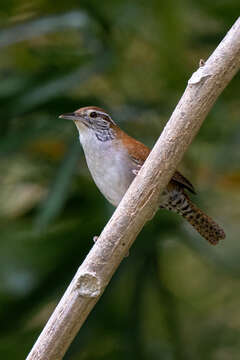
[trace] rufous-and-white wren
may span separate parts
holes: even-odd
[[[107,112],[98,107],[92,106],[83,107],[71,113],[60,115],[61,118],[73,120],[79,132],[79,138],[83,148],[89,170],[98,188],[108,201],[115,206],[118,205],[134,178],[137,174],[150,152],[150,149],[143,144],[128,135],[118,127]],[[167,209],[178,213],[184,217],[201,235],[213,245],[217,244],[220,240],[225,238],[225,234],[222,228],[210,217],[201,210],[191,201],[186,193],[186,190],[195,193],[193,186],[180,172],[176,171],[164,191],[159,207]]]

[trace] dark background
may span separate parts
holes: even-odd
[[[240,5],[239,0],[208,1],[159,1],[155,0],[141,1],[114,0],[92,1],[2,0],[0,8],[0,115],[0,359],[24,359],[77,269],[93,244],[93,236],[98,235],[114,210],[100,194],[89,175],[78,139],[77,131],[71,122],[58,119],[59,114],[72,111],[82,106],[97,105],[105,108],[124,130],[150,146],[154,144],[181,95],[192,72],[196,70],[200,59],[207,59],[239,15]],[[240,347],[240,241],[240,193],[240,79],[238,74],[218,100],[186,155],[179,168],[195,185],[199,195],[193,200],[224,227],[227,237],[219,246],[212,247],[178,216],[164,211],[159,211],[153,221],[145,227],[99,302],[84,325],[65,357],[72,360],[117,359],[191,359],[232,360],[239,359]]]

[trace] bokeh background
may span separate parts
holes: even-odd
[[[97,105],[106,108],[123,129],[150,146],[154,144],[181,95],[192,72],[196,70],[200,59],[207,59],[240,13],[240,0],[200,1],[115,0],[91,1],[2,0],[0,7],[0,115],[0,353],[1,359],[24,359],[76,271],[93,244],[93,236],[99,234],[114,210],[97,190],[89,174],[73,123],[58,119],[59,114],[72,111],[82,106]],[[179,168],[195,185],[198,195],[194,200],[223,226],[227,235],[226,240],[216,247],[211,247],[178,216],[165,211],[159,211],[154,220],[145,227],[99,302],[78,335],[64,358],[73,360],[116,359],[191,359],[232,360],[239,359],[240,347],[240,206],[240,79],[238,74],[218,100],[186,155]]]

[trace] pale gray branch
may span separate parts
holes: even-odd
[[[161,192],[166,186],[182,157],[196,134],[209,111],[220,94],[240,68],[240,18],[239,18],[206,63],[202,62],[200,67],[192,76],[184,93],[162,133],[145,163],[95,244],[78,270],[75,276],[38,339],[26,360],[58,360],[62,358],[79,329],[103,292],[115,271],[144,225],[155,213]]]

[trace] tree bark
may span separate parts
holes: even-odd
[[[104,291],[112,276],[146,222],[154,216],[158,206],[160,194],[168,183],[183,155],[192,141],[209,111],[220,94],[240,68],[240,17],[238,19],[206,63],[202,61],[199,68],[192,76],[183,95],[148,158],[96,242],[83,262],[55,310],[28,356],[26,360],[61,360],[67,349],[90,312]]]

